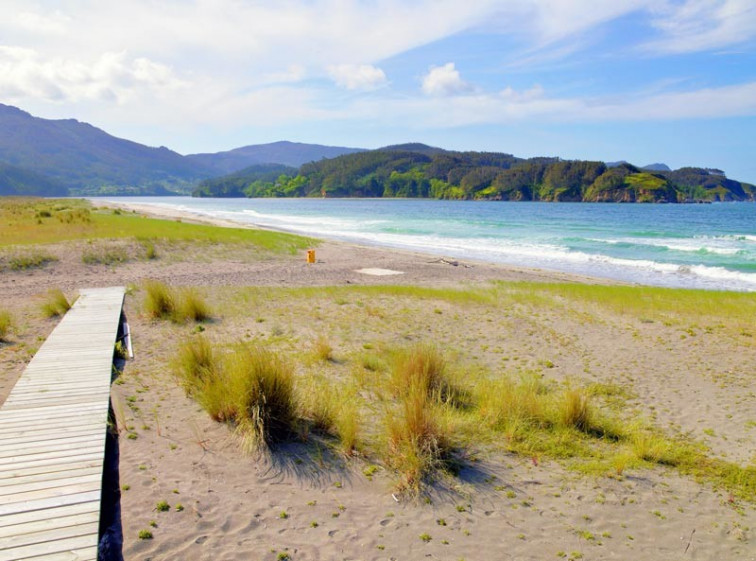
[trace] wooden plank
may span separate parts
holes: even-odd
[[[0,531],[5,532],[10,532],[12,527],[51,520],[84,514],[99,513],[99,500],[62,506],[35,511],[7,515],[0,518]]]
[[[69,456],[62,458],[58,458],[57,461],[47,463],[21,467],[21,466],[12,465],[10,470],[3,471],[0,475],[0,481],[20,477],[52,473],[72,469],[86,469],[94,466],[98,469],[102,469],[103,461],[102,455],[99,453],[99,449],[95,449],[95,451],[74,456]]]
[[[65,484],[61,481],[60,485],[53,486],[40,489],[35,489],[14,493],[10,493],[1,495],[4,503],[9,507],[13,505],[17,505],[21,508],[30,501],[55,497],[63,497],[79,493],[91,491],[95,491],[99,493],[101,489],[101,477],[93,478],[89,477],[88,480],[82,481],[78,478],[72,478]],[[5,490],[12,490],[12,488],[2,488]]]
[[[98,433],[60,438],[32,443],[8,444],[3,446],[0,450],[0,458],[14,457],[21,458],[25,456],[38,455],[53,451],[65,449],[77,449],[83,444],[96,442],[105,438],[105,426],[102,430]]]
[[[55,479],[47,481],[36,481],[0,487],[0,497],[3,497],[3,501],[14,502],[18,500],[28,500],[20,497],[28,497],[30,493],[36,493],[40,491],[50,491],[46,496],[52,496],[60,490],[68,490],[81,488],[79,486],[88,486],[89,483],[102,483],[102,473],[89,474],[74,474],[62,479]]]
[[[102,435],[98,440],[89,439],[83,442],[68,442],[64,439],[59,443],[50,446],[45,449],[36,449],[26,452],[20,451],[8,454],[4,450],[0,452],[0,465],[19,464],[29,461],[34,461],[38,459],[46,459],[56,457],[64,457],[72,452],[77,452],[86,449],[96,448],[100,446],[104,446],[105,435],[103,431]]]
[[[68,430],[51,428],[47,430],[29,431],[18,431],[13,435],[6,438],[0,438],[0,447],[9,446],[13,446],[21,444],[26,444],[31,445],[47,441],[56,440],[65,437],[93,436],[101,434],[106,429],[99,423],[91,423],[83,426],[70,426]]]
[[[87,467],[80,467],[76,469],[65,469],[47,473],[41,473],[14,477],[0,480],[0,494],[3,494],[3,488],[11,486],[23,485],[38,482],[51,482],[72,477],[96,474],[100,475],[100,466],[94,465]]]
[[[39,533],[58,528],[66,528],[99,521],[99,512],[92,510],[93,511],[62,517],[60,516],[53,519],[39,520],[33,520],[20,524],[15,524],[11,526],[0,527],[0,540],[14,536],[32,536],[31,539],[39,539]]]
[[[38,511],[63,506],[95,501],[99,503],[100,497],[100,489],[66,495],[42,498],[16,503],[0,504],[0,516],[4,517],[10,514]]]
[[[40,556],[44,559],[50,559],[49,555],[62,553],[89,547],[94,548],[96,556],[97,540],[97,532],[91,534],[69,538],[65,538],[53,541],[8,549],[0,550],[0,561],[20,561]],[[80,559],[80,557],[70,557],[71,560]]]

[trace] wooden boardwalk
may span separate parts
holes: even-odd
[[[81,290],[79,298],[32,359],[0,410],[0,561],[13,561],[25,559],[66,560],[97,560],[101,489],[114,347],[121,316],[124,288],[112,288]]]

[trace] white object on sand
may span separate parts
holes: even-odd
[[[354,271],[358,273],[376,276],[400,275],[405,272],[386,269],[378,268],[365,268]]]

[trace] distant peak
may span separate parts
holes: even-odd
[[[18,115],[31,118],[31,114],[16,107],[15,106],[7,105],[0,103],[0,114],[14,115]]]

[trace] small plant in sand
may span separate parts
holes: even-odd
[[[66,313],[71,308],[71,304],[60,289],[53,289],[48,292],[46,299],[42,305],[42,311],[45,316],[50,318],[62,315]]]
[[[151,531],[149,530],[143,529],[138,532],[138,539],[143,540],[153,539],[153,535]]]
[[[312,351],[315,358],[320,361],[325,362],[333,360],[333,349],[328,340],[324,335],[320,334],[315,340],[312,345]]]
[[[0,341],[4,341],[9,334],[14,328],[14,322],[13,318],[9,312],[5,310],[0,310]]]
[[[170,509],[170,505],[164,500],[160,500],[156,505],[155,509],[159,512],[168,512]]]

